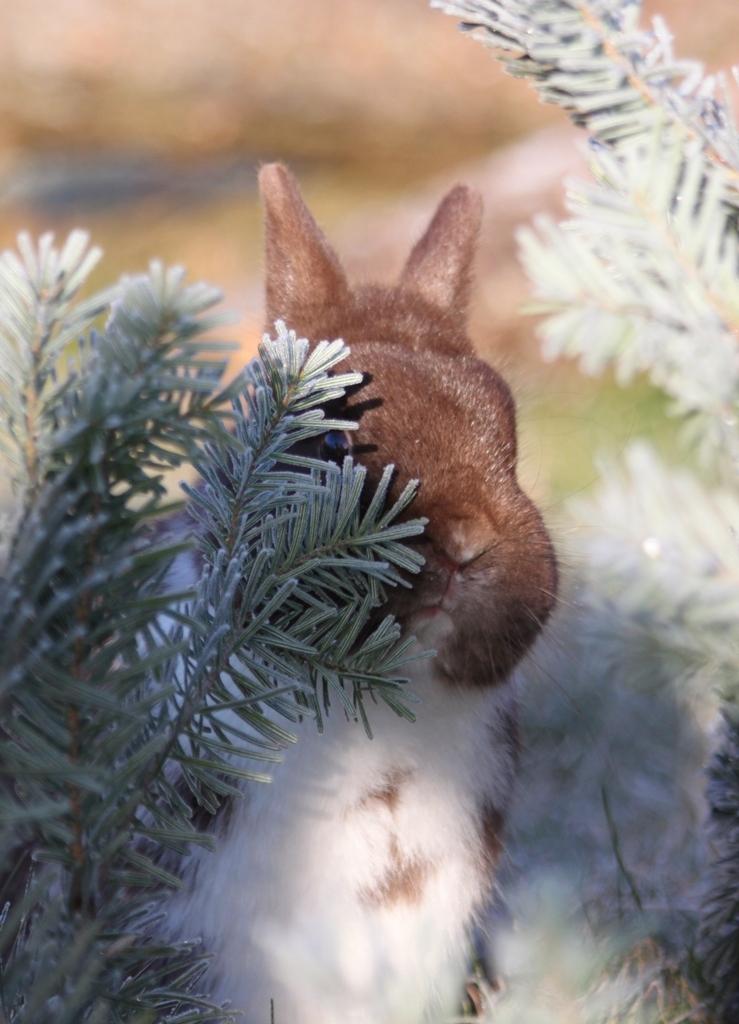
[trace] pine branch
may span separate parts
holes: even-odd
[[[89,329],[94,321],[107,307],[112,295],[110,290],[99,293],[81,303],[74,301],[80,288],[100,258],[101,250],[88,247],[88,236],[83,231],[72,232],[61,252],[53,248],[53,235],[43,235],[37,250],[26,233],[18,236],[19,253],[5,252],[0,259],[0,303],[5,313],[0,328],[0,412],[3,428],[0,438],[0,449],[16,468],[13,478],[17,485],[21,480],[33,493],[40,486],[45,466],[44,453],[39,447],[42,439],[43,425],[52,415],[49,404],[53,397],[60,362],[75,362],[72,343]],[[27,330],[31,322],[34,326],[30,336]]]
[[[739,499],[733,491],[710,489],[686,471],[677,472],[665,466],[645,444],[634,444],[627,450],[623,466],[601,465],[602,481],[593,496],[576,502],[571,511],[581,530],[577,544],[582,584],[583,625],[604,664],[620,664],[620,671],[635,684],[652,688],[659,678],[673,686],[685,685],[702,691],[709,684],[728,705],[739,705],[739,647],[734,626],[739,616],[739,552],[734,534],[739,517]],[[689,514],[676,515],[674,510],[689,510]]]
[[[239,669],[259,673],[271,664],[276,681],[301,680],[317,694],[333,690],[352,717],[366,720],[361,704],[368,686],[398,709],[402,708],[401,678],[394,677],[403,664],[411,641],[400,641],[399,627],[385,619],[365,636],[385,596],[385,586],[408,585],[400,571],[416,573],[423,558],[401,542],[422,532],[424,521],[395,522],[415,493],[415,482],[410,482],[391,509],[385,508],[393,467],[387,467],[375,494],[364,509],[365,470],[347,458],[342,468],[292,454],[295,445],[333,429],[355,429],[354,423],[325,418],[316,406],[333,400],[348,386],[360,382],[357,374],[328,374],[348,354],[341,343],[318,344],[309,355],[308,345],[278,323],[278,340],[262,344],[260,361],[252,365],[243,394],[243,406],[235,405],[236,447],[209,445],[199,467],[205,486],[189,491],[206,565],[242,552],[244,582],[238,594],[240,623],[232,655],[238,654]],[[230,685],[238,690],[243,681],[232,676]],[[308,700],[317,714],[321,703]]]
[[[10,549],[0,597],[2,703],[5,709],[0,766],[10,785],[3,794],[3,817],[39,860],[55,865],[37,877],[63,894],[63,904],[49,920],[42,895],[29,903],[21,877],[2,931],[11,948],[4,966],[4,1010],[13,1020],[80,1019],[101,1014],[116,966],[105,953],[112,932],[125,927],[138,905],[122,908],[113,879],[129,834],[108,832],[112,806],[142,802],[130,767],[153,720],[147,663],[139,657],[137,635],[158,611],[156,603],[141,602],[153,579],[171,561],[172,550],[149,551],[141,525],[162,500],[161,470],[194,454],[198,441],[218,433],[227,395],[214,388],[221,370],[197,338],[211,323],[204,315],[218,296],[210,289],[183,287],[181,274],[153,266],[149,277],[125,280],[114,293],[113,309],[104,333],[77,338],[75,332],[93,318],[89,302],[76,310],[71,301],[85,260],[78,240],[57,253],[46,238],[35,255],[26,254],[26,268],[7,254],[3,265],[13,269],[15,290],[3,296],[13,309],[12,330],[3,335],[8,364],[27,375],[38,415],[19,417],[10,400],[4,404],[6,434],[33,457],[17,461],[27,474],[20,479],[25,508]],[[42,294],[49,273],[59,286],[48,301],[13,301]],[[178,961],[193,962],[192,950],[172,950],[174,972]],[[74,367],[68,364],[68,347],[76,342]]]
[[[412,646],[390,619],[378,619],[385,586],[404,585],[423,560],[401,542],[423,530],[422,521],[395,522],[414,494],[411,483],[391,510],[385,507],[391,466],[374,495],[365,494],[364,471],[347,459],[343,467],[294,455],[294,445],[348,424],[326,418],[322,409],[359,376],[333,372],[348,353],[340,341],[309,346],[279,325],[277,341],[266,341],[244,380],[219,391],[220,362],[199,336],[214,323],[209,313],[217,294],[203,286],[184,286],[181,272],[153,265],[150,274],[120,283],[103,333],[78,338],[74,372],[65,367],[66,348],[46,329],[47,307],[27,302],[13,330],[18,367],[44,365],[43,414],[33,421],[4,406],[7,434],[22,447],[29,441],[40,457],[17,463],[24,510],[11,542],[0,593],[0,697],[5,723],[0,742],[0,771],[8,783],[0,797],[5,896],[10,909],[0,923],[3,968],[2,1011],[12,1022],[171,1020],[232,1020],[231,1014],[198,995],[208,955],[191,945],[157,941],[163,925],[152,911],[151,891],[180,883],[170,867],[192,843],[211,844],[194,826],[182,783],[208,813],[215,813],[224,795],[239,796],[241,780],[265,778],[244,763],[276,760],[291,734],[278,720],[313,714],[320,722],[332,698],[369,731],[364,699],[369,692],[408,716],[400,672]],[[194,456],[205,482],[190,493],[203,567],[195,594],[168,593],[165,573],[194,543],[178,537],[153,543],[147,523],[164,508],[163,471]],[[61,279],[74,278],[75,247],[61,255],[43,243],[39,251]],[[234,423],[232,435],[222,428],[226,414]],[[52,889],[64,898],[48,903]]]
[[[655,18],[650,32],[639,28],[640,3],[633,0],[496,0],[431,0],[431,6],[463,19],[462,27],[495,51],[513,76],[531,78],[544,101],[561,106],[598,141],[622,147],[624,141],[637,140],[668,124],[671,134],[668,145],[696,143],[709,160],[725,171],[734,189],[739,188],[739,136],[733,123],[726,87],[721,77],[705,79],[699,62],[676,60],[669,32],[662,18]]]
[[[564,107],[591,135],[591,164],[597,184],[572,184],[567,203],[573,218],[557,228],[545,217],[519,235],[522,255],[537,301],[532,310],[548,314],[540,328],[547,356],[578,355],[586,372],[596,373],[613,364],[622,383],[643,371],[674,400],[673,411],[690,419],[686,435],[706,459],[724,461],[733,475],[739,456],[739,267],[736,244],[739,200],[739,137],[723,79],[704,79],[699,64],[675,61],[666,25],[657,18],[650,33],[638,29],[639,4],[628,0],[544,0],[434,0],[432,5],[465,18],[464,26],[498,51],[509,72],[532,79],[544,100]],[[701,339],[700,357],[696,357],[694,337]]]
[[[673,412],[689,419],[691,438],[700,441],[706,459],[722,451],[739,459],[739,358],[739,281],[734,214],[724,201],[725,183],[718,172],[706,171],[702,154],[687,155],[678,147],[667,148],[658,132],[649,151],[628,152],[618,161],[607,151],[594,152],[592,164],[598,179],[595,184],[573,184],[567,199],[572,218],[560,227],[542,216],[534,229],[519,230],[520,253],[536,297],[529,309],[547,315],[540,329],[546,357],[578,356],[585,373],[598,374],[613,365],[620,383],[626,384],[638,373],[645,373],[674,400]]]

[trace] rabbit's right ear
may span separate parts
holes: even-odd
[[[482,216],[482,199],[479,193],[465,186],[459,185],[450,190],[440,203],[425,233],[413,248],[400,278],[401,287],[413,290],[439,309],[462,316],[466,313],[471,284],[471,273]]]
[[[348,284],[337,257],[303,201],[297,183],[285,166],[275,163],[263,166],[259,174],[259,185],[265,214],[266,250],[266,318],[269,325],[279,318],[300,331],[299,325],[316,312],[341,302],[348,293]]]

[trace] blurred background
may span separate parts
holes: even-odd
[[[561,112],[541,106],[530,87],[505,75],[489,53],[459,32],[453,19],[429,9],[425,0],[63,0],[0,0],[0,247],[11,246],[20,228],[64,234],[74,226],[86,227],[106,252],[96,283],[144,268],[153,257],[185,264],[191,276],[220,285],[237,320],[229,335],[240,343],[234,366],[253,354],[262,326],[261,221],[254,176],[262,160],[287,161],[301,180],[308,201],[355,277],[391,279],[446,187],[462,179],[484,192],[486,209],[471,332],[480,352],[510,378],[521,406],[523,474],[538,499],[551,509],[595,480],[594,452],[621,449],[634,434],[651,436],[663,449],[672,445],[660,398],[645,385],[621,392],[610,380],[586,381],[573,367],[542,364],[532,321],[519,315],[527,290],[515,258],[514,228],[540,211],[561,211],[563,178],[583,171],[576,135]],[[676,37],[677,52],[718,68],[738,59],[739,7],[734,0],[696,0],[648,0],[646,13],[663,13]]]

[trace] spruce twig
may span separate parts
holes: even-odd
[[[362,511],[363,471],[348,460],[342,468],[315,458],[308,473],[285,467],[293,445],[333,428],[321,405],[338,397],[355,376],[331,372],[348,352],[339,341],[310,347],[279,324],[277,340],[267,340],[245,378],[224,389],[218,384],[223,362],[201,335],[217,321],[209,314],[218,294],[203,285],[185,285],[181,271],[153,264],[148,275],[125,279],[103,299],[75,304],[74,295],[92,261],[79,234],[59,252],[46,236],[36,251],[25,241],[23,259],[7,253],[0,262],[0,306],[10,311],[1,334],[0,427],[23,509],[12,537],[0,587],[0,695],[5,729],[0,739],[2,892],[8,904],[0,922],[3,975],[0,1010],[12,1024],[145,1020],[230,1021],[234,1015],[203,997],[200,986],[208,955],[193,944],[159,941],[162,924],[152,906],[151,891],[179,883],[165,855],[181,857],[191,843],[210,844],[195,828],[179,787],[183,782],[206,813],[214,813],[224,795],[238,795],[241,779],[263,779],[242,760],[275,760],[291,735],[275,718],[327,712],[321,704],[326,687],[341,697],[347,714],[367,724],[362,700],[370,692],[407,715],[400,674],[411,643],[390,619],[369,630],[387,586],[400,585],[422,560],[401,542],[424,528],[417,521],[392,522],[413,495],[412,485],[391,511],[384,508],[389,472],[366,513]],[[153,543],[148,523],[165,508],[164,472],[194,457],[205,481],[191,496],[197,523],[190,538]],[[191,557],[197,544],[204,567],[195,592],[173,593],[165,583],[173,558]],[[109,318],[99,333],[91,325],[108,306]],[[43,291],[47,275],[66,286]],[[347,608],[355,615],[355,629],[345,630]]]

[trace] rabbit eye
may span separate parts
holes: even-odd
[[[337,430],[331,430],[324,435],[321,442],[320,454],[322,459],[339,463],[343,461],[344,457],[350,453],[352,446],[348,432]]]

